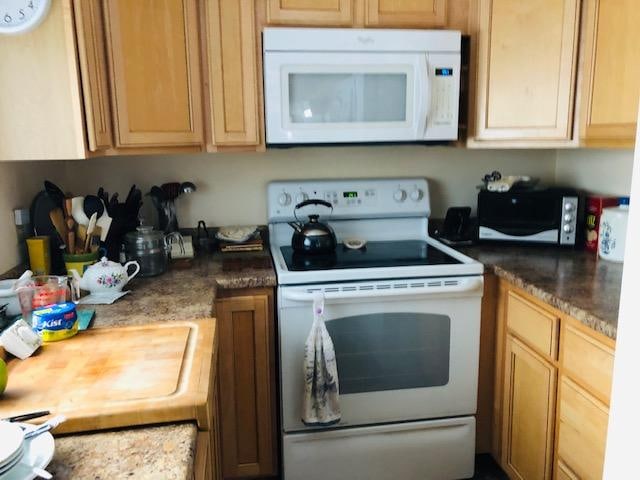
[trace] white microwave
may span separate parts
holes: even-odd
[[[451,141],[458,138],[458,112],[460,92],[461,35],[458,31],[436,30],[388,30],[293,28],[265,28],[263,37],[266,140],[268,144],[296,144]]]

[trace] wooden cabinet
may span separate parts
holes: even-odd
[[[274,309],[273,292],[270,288],[242,291],[219,292],[221,297],[216,300],[216,315],[218,320],[220,337],[219,350],[219,411],[221,438],[222,479],[277,475],[277,423],[274,330]]]
[[[354,21],[354,0],[267,0],[267,23],[275,25],[299,25],[322,26],[351,26]]]
[[[108,74],[104,30],[104,19],[101,0],[75,0],[74,5],[78,47],[78,53],[86,120],[88,147],[91,152],[108,149],[113,146],[111,108],[109,96]]]
[[[266,0],[267,4],[266,22],[271,25],[287,25],[333,27],[355,27],[404,28],[441,28],[447,26],[447,0]],[[457,19],[458,12],[454,7],[454,13]]]
[[[524,1],[502,0],[477,0],[474,16],[477,32],[477,51],[472,63],[476,65],[475,92],[475,113],[469,146],[513,146],[542,147],[567,145],[572,138],[575,74],[577,59],[579,16],[579,0],[538,0]]]
[[[591,394],[563,375],[560,382],[557,430],[558,437],[556,450],[559,467],[563,464],[565,469],[575,473],[578,478],[585,480],[600,480],[602,476],[605,454],[608,419],[608,407],[598,400]]]
[[[572,318],[567,318],[562,327],[560,358],[560,380],[557,423],[556,472],[564,471],[583,480],[599,480],[602,476],[605,454],[614,354],[614,341],[592,331]]]
[[[134,2],[123,0],[107,0],[105,4],[105,31],[111,78],[116,147],[162,147],[199,145],[203,143],[203,129],[200,62],[199,32],[195,0],[141,0]]]
[[[260,125],[259,78],[258,67],[255,10],[253,0],[206,0],[206,37],[209,84],[208,97],[210,105],[210,113],[209,124],[213,126],[211,144],[217,146],[254,146],[260,143],[259,129]]]
[[[554,422],[557,370],[550,362],[546,361],[523,343],[509,334],[505,354],[505,378],[502,462],[503,467],[511,478],[530,479],[551,479],[553,455]]]
[[[615,342],[505,281],[500,280],[497,290],[497,299],[483,299],[486,305],[494,304],[495,320],[495,364],[493,436],[492,454],[511,478],[522,480],[555,478],[564,480],[601,479],[605,453],[609,402]]]
[[[445,27],[447,19],[447,0],[367,0],[365,8],[365,26],[374,27],[428,28]]]
[[[580,136],[585,145],[600,147],[615,146],[632,147],[635,139],[640,87],[640,31],[637,27],[640,22],[640,11],[636,0],[590,0],[585,2],[585,9],[583,33],[583,45],[584,57],[582,63],[581,117]]]
[[[4,36],[0,39],[0,55],[3,65],[0,69],[0,155],[0,160],[75,159],[85,157],[85,132],[80,85],[77,80],[78,74],[73,12],[71,0],[52,1],[49,13],[44,21],[37,29],[24,35]]]

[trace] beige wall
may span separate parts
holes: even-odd
[[[473,151],[462,149],[408,145],[403,146],[349,147],[324,147],[281,149],[272,149],[263,154],[209,154],[166,157],[138,157],[93,159],[85,162],[67,162],[68,187],[77,192],[94,192],[101,185],[110,192],[118,191],[124,197],[132,182],[141,186],[146,194],[151,185],[171,181],[193,180],[199,188],[196,193],[178,200],[178,217],[182,226],[195,226],[198,220],[203,219],[210,225],[266,223],[266,186],[269,181],[277,179],[291,179],[408,176],[424,176],[430,180],[433,215],[442,218],[448,206],[475,205],[477,192],[476,187],[485,173],[496,169],[505,174],[530,174],[552,182],[555,174],[555,151]]]
[[[633,150],[594,150],[581,149],[577,150],[561,150],[557,151],[556,172],[556,182],[579,188],[594,193],[609,195],[629,195],[631,184],[631,178],[633,162]]]
[[[4,272],[18,264],[18,247],[13,215],[13,209],[18,208],[29,208],[32,200],[36,193],[43,189],[43,180],[48,179],[58,183],[65,173],[63,162],[29,162],[13,163],[0,162],[0,273]]]

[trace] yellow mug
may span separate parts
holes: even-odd
[[[50,238],[47,236],[35,236],[26,239],[30,265],[30,269],[33,271],[34,275],[46,275],[50,274],[51,270],[50,243]]]
[[[97,262],[100,252],[96,251],[97,252],[82,254],[64,254],[64,260],[66,269],[68,274],[71,275],[71,270],[75,270],[81,278],[82,277],[86,269]]]

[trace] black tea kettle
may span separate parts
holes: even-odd
[[[297,221],[288,223],[294,230],[291,244],[295,253],[302,254],[323,254],[332,253],[335,251],[337,243],[335,234],[332,228],[327,224],[320,222],[318,214],[308,215],[309,221],[303,225],[297,216],[297,210],[309,205],[321,205],[333,209],[332,204],[326,201],[318,199],[309,199],[296,205],[294,209],[294,215]]]

